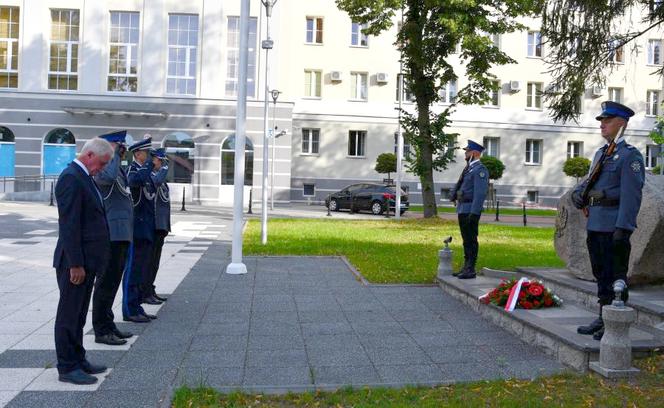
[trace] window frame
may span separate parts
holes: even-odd
[[[304,85],[305,89],[304,98],[311,99],[322,99],[322,70],[316,69],[304,69]],[[313,76],[309,82],[309,86],[307,86],[307,75]],[[316,95],[316,91],[318,91],[318,95]],[[313,80],[315,77],[316,81]]]
[[[320,128],[302,128],[302,138],[300,148],[301,146],[301,155],[308,156],[318,156],[320,153]],[[317,151],[313,152],[314,140],[315,139],[316,150]],[[307,142],[307,151],[305,151],[305,139]]]
[[[576,157],[583,157],[583,149],[584,145],[583,141],[582,141],[571,140],[567,142],[567,159],[573,158]]]
[[[647,60],[647,65],[660,66],[663,64],[662,53],[662,43],[663,43],[661,39],[648,39],[647,44],[647,50],[646,54]],[[654,60],[657,55],[657,61]]]
[[[236,15],[228,15],[226,18],[226,68],[224,84],[224,96],[233,98],[237,96],[237,87],[239,74],[238,70],[239,62],[239,29],[240,17]],[[248,84],[247,97],[252,99],[256,99],[257,89],[256,89],[258,52],[257,48],[258,34],[258,21],[257,17],[250,17],[249,24],[249,37],[248,46],[249,50],[248,61],[254,61],[254,64],[249,63],[247,70],[247,80]],[[231,77],[229,74],[231,67],[235,67],[236,76]],[[231,21],[235,22],[237,29],[232,31],[230,29]],[[199,31],[199,41],[201,41],[202,36]],[[232,87],[232,91],[228,88]]]
[[[108,52],[108,65],[106,85],[106,91],[110,93],[131,94],[135,94],[139,93],[140,63],[141,49],[140,45],[141,27],[141,16],[139,11],[130,11],[110,10],[109,15]],[[137,16],[137,25],[138,37],[136,43],[128,42],[120,42],[119,37],[117,42],[112,42],[112,32],[114,28],[119,30],[129,28],[129,41],[131,41],[131,30],[134,29],[132,20],[132,16]],[[113,46],[118,49],[119,56],[121,48],[126,47],[125,55],[126,59],[123,73],[115,73],[111,72],[112,54]],[[126,90],[118,89],[117,82],[114,89],[111,89],[111,78],[116,78],[116,81],[121,78],[125,79],[129,88]],[[136,56],[136,64],[135,66],[136,72],[132,74],[131,69],[132,56],[134,49]],[[122,15],[129,15],[129,27],[122,27]],[[118,22],[116,27],[114,27],[113,18],[113,14],[118,14]],[[131,79],[135,79],[135,89],[131,90]],[[122,60],[118,57],[118,63]]]
[[[201,39],[200,36],[200,20],[198,14],[184,13],[168,13],[166,65],[165,91],[166,95],[183,96],[190,96],[195,97],[198,93],[198,82],[199,59],[200,54],[199,49]],[[171,62],[171,51],[175,50],[176,54],[180,51],[184,51],[185,55],[185,59],[184,63],[185,71],[184,75],[170,75],[170,63],[180,64],[179,57]],[[181,31],[188,32],[193,32],[191,29],[191,18],[195,18],[196,24],[196,35],[195,46],[190,43],[184,45],[178,44]],[[193,81],[193,92],[189,92],[181,93],[177,92],[179,80],[187,83],[186,90],[188,90],[188,81]],[[188,18],[186,30],[179,30],[180,18]],[[177,38],[176,44],[171,44],[171,32],[174,31]],[[175,81],[175,90],[169,91],[169,80]],[[171,18],[176,17],[176,25],[175,29],[171,29]],[[195,55],[192,62],[192,50]],[[191,71],[193,62],[193,74]]]
[[[644,169],[650,170],[657,166],[658,162],[658,157],[660,157],[662,147],[659,145],[651,144],[647,144],[645,153],[644,158]]]
[[[544,87],[542,82],[527,82],[527,86],[526,99],[527,97],[526,109],[531,110],[535,110],[539,111],[543,110],[543,104],[542,95]]]
[[[302,189],[302,193],[303,197],[315,197],[316,195],[316,184],[314,183],[303,183]],[[312,186],[313,190],[313,193],[311,194],[305,194],[306,190],[306,187],[304,186]]]
[[[482,156],[489,156],[498,159],[500,158],[500,136],[483,136],[483,144],[486,149],[482,152]],[[491,154],[492,147],[496,149],[495,154]],[[495,146],[491,147],[493,143]]]
[[[624,89],[623,87],[608,87],[607,94],[609,100],[612,101],[619,103],[622,103],[623,99]],[[619,98],[616,101],[615,95],[613,94],[618,93]]]
[[[541,31],[537,30],[529,30],[527,33],[527,58],[536,58],[540,59],[544,56],[543,43],[542,38]]]
[[[351,37],[350,46],[358,48],[369,48],[369,36],[361,31],[369,26],[366,23],[362,24],[361,23],[351,22]],[[357,40],[357,44],[353,43],[354,38],[358,39]],[[361,43],[364,42],[364,44]]]
[[[7,65],[4,67],[0,67],[0,76],[6,76],[7,86],[0,86],[0,89],[18,89],[19,85],[19,61],[21,48],[19,42],[20,38],[21,20],[21,11],[19,6],[1,5],[0,9],[8,9],[9,16],[8,25],[9,37],[0,37],[0,42],[6,43],[7,49]],[[12,26],[16,23],[16,39],[12,35]],[[13,77],[15,81],[16,86],[10,86]],[[13,15],[17,14],[16,22],[13,22]],[[13,68],[15,62],[15,68]]]
[[[47,77],[46,88],[51,91],[57,91],[61,92],[74,91],[78,91],[78,67],[80,63],[80,30],[81,26],[80,13],[80,9],[50,8],[51,15],[50,22],[50,33],[48,41],[48,50],[49,54],[48,58]],[[53,31],[54,27],[53,12],[59,12],[61,20],[63,11],[69,14],[68,23],[72,21],[74,13],[78,14],[78,23],[76,35],[77,40],[67,39],[68,40],[53,39]],[[51,68],[53,56],[53,45],[64,45],[66,48],[66,67],[65,71],[52,71]],[[51,82],[52,76],[55,80],[56,85],[59,84],[60,77],[67,77],[67,83],[70,84],[72,79],[75,79],[76,85],[74,88],[70,87],[65,88],[51,87]],[[76,69],[72,71],[72,56],[74,47],[76,47]],[[68,36],[72,34],[73,24],[64,24],[68,32]]]
[[[364,102],[368,101],[369,78],[367,72],[351,71],[350,75],[351,95],[350,101],[360,101]],[[364,91],[366,97],[362,97],[362,91]]]
[[[543,139],[526,139],[526,143],[525,150],[526,158],[524,164],[528,166],[538,166],[542,165],[543,157]],[[535,144],[537,145],[538,149],[537,148],[538,161],[533,160],[535,155],[535,150],[534,148]]]
[[[320,16],[306,16],[305,21],[305,44],[310,45],[324,45],[324,18]],[[309,21],[312,21],[312,25],[311,30],[309,27]],[[311,41],[308,39],[311,33]]]
[[[366,148],[367,130],[348,130],[347,149],[347,158],[366,158]],[[352,148],[351,139],[354,136],[354,145],[355,147],[354,152],[351,152],[351,146]]]
[[[646,105],[646,117],[654,117],[659,115],[659,104],[661,103],[660,92],[659,90],[654,90],[650,89],[652,90],[647,90]],[[655,95],[655,98],[651,97]]]
[[[458,79],[448,81],[441,86],[439,94],[440,100],[439,102],[444,105],[448,105],[455,104],[457,100],[458,94]],[[452,87],[451,85],[455,85]]]
[[[500,80],[493,80],[492,82],[497,84],[499,89],[495,91],[491,90],[489,94],[490,98],[489,102],[482,104],[482,107],[487,108],[500,108],[501,97],[500,96],[502,89]]]

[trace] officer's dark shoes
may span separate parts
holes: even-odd
[[[113,330],[113,334],[117,337],[121,339],[127,339],[133,337],[133,333],[127,331],[127,332],[120,331],[120,330],[116,328]]]
[[[459,270],[452,273],[452,276],[458,277],[461,274],[466,271],[467,267],[464,266]]]
[[[158,294],[153,294],[153,297],[158,300],[158,301],[163,302],[167,301],[167,298],[162,296],[156,295]]]
[[[143,316],[149,319],[149,320],[153,320],[157,319],[157,316],[152,314],[149,314],[144,312],[142,315]]]
[[[593,335],[593,339],[599,341],[601,341],[602,338],[604,333],[604,328],[602,328]]]
[[[77,369],[70,372],[63,374],[59,374],[59,382],[65,382],[70,383],[78,385],[87,385],[96,383],[98,381],[97,378],[85,372],[81,369]]]
[[[458,279],[472,279],[476,278],[476,272],[471,269],[467,269],[462,273],[457,276]]]
[[[123,345],[127,343],[127,340],[124,339],[117,336],[113,333],[109,333],[104,335],[98,336],[95,337],[95,342],[97,343],[111,345]]]
[[[153,305],[158,305],[162,304],[162,302],[158,300],[153,296],[151,296],[144,298],[141,303]]]
[[[83,371],[88,374],[99,374],[105,372],[107,369],[107,367],[102,365],[97,365],[93,364],[86,360],[81,366]]]
[[[151,321],[149,318],[143,315],[135,315],[131,316],[127,316],[123,317],[123,321],[128,321],[136,323],[147,323]]]
[[[602,318],[598,318],[588,325],[584,326],[579,326],[577,329],[577,333],[584,335],[591,335],[596,333],[601,330],[604,326]]]

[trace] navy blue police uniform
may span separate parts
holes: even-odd
[[[130,253],[131,260],[125,284],[126,294],[123,304],[123,320],[143,323],[149,321],[152,316],[147,314],[141,305],[142,298],[141,287],[144,281],[148,278],[153,246],[155,222],[154,201],[156,190],[151,178],[153,164],[149,153],[143,165],[134,160],[131,164],[128,173],[128,179],[133,201],[133,243]],[[149,152],[151,148],[151,138],[146,138],[129,147],[130,152],[142,150]]]
[[[159,267],[162,251],[165,239],[171,229],[170,216],[170,199],[168,183],[166,181],[168,173],[168,161],[164,148],[154,149],[153,156],[160,160],[162,164],[158,171],[153,171],[151,175],[153,183],[156,189],[155,204],[155,238],[153,244],[153,252],[149,278],[144,284],[142,290],[145,303],[154,304],[159,304],[167,299],[156,294],[156,288],[154,284]]]
[[[55,322],[54,334],[57,358],[57,367],[61,380],[77,383],[90,383],[97,380],[84,375],[97,372],[86,359],[86,351],[83,345],[83,332],[96,274],[104,272],[109,256],[109,233],[102,198],[87,170],[81,162],[74,160],[59,176],[55,190],[59,219],[59,234],[54,254],[53,266],[56,270],[57,279],[60,295]],[[85,281],[77,285],[70,282],[70,269],[74,267],[83,267],[85,271]],[[80,379],[88,382],[76,382]]]
[[[92,300],[93,308],[92,319],[96,342],[112,345],[119,345],[127,343],[124,339],[133,336],[128,332],[120,331],[114,322],[114,315],[112,309],[113,303],[121,283],[128,257],[128,250],[133,238],[133,205],[126,172],[121,163],[125,150],[126,131],[120,131],[98,136],[118,145],[112,159],[101,172],[94,177],[103,198],[110,238],[110,260],[105,271],[97,275]]]
[[[640,207],[645,176],[644,162],[641,153],[633,146],[627,144],[622,135],[616,135],[614,152],[608,157],[606,153],[609,145],[605,145],[596,152],[591,168],[591,174],[595,166],[601,165],[601,171],[595,183],[591,186],[585,203],[582,196],[589,182],[589,178],[585,180],[574,189],[572,198],[578,209],[587,208],[587,242],[593,275],[597,281],[598,290],[597,294],[600,307],[600,316],[591,325],[578,327],[578,332],[582,334],[595,334],[595,338],[599,340],[603,334],[603,322],[601,318],[601,307],[610,304],[614,298],[613,283],[617,280],[627,281],[628,263],[631,250],[630,237],[633,231],[637,228],[636,221]],[[625,120],[625,125],[634,112],[626,106],[613,102],[604,102],[602,106],[603,112],[595,119],[600,120],[605,118],[618,117]],[[627,291],[622,299],[627,301]]]
[[[475,160],[471,159],[463,171],[457,183],[451,192],[451,201],[456,202],[456,210],[464,247],[464,267],[454,275],[462,279],[476,278],[475,267],[479,251],[478,234],[478,227],[481,214],[488,190],[489,172],[479,159]],[[465,150],[482,152],[484,147],[470,139]]]

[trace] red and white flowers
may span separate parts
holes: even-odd
[[[529,280],[525,278],[518,279],[504,280],[495,288],[479,298],[480,302],[487,304],[491,303],[505,308],[506,311],[511,312],[514,308],[533,309],[537,309],[557,306],[561,306],[563,302],[559,297],[551,292],[541,281],[535,280]]]

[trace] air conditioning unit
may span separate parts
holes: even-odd
[[[512,92],[517,92],[521,90],[521,82],[516,80],[513,80],[509,82],[509,90]]]
[[[386,73],[377,73],[376,76],[376,83],[380,84],[384,84],[388,83],[388,74]]]
[[[604,88],[600,86],[593,86],[592,89],[592,95],[595,97],[599,97],[603,95],[604,93]]]
[[[342,81],[342,72],[340,71],[331,71],[330,74],[330,80],[334,82],[338,82]]]

